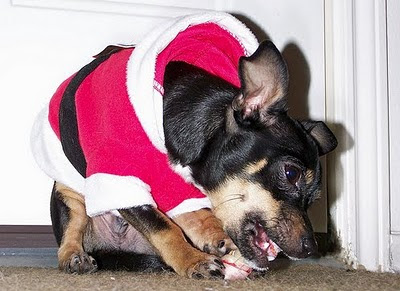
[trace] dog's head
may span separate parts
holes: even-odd
[[[239,70],[241,89],[227,112],[225,129],[228,137],[218,141],[220,147],[216,154],[219,165],[213,174],[222,177],[208,192],[215,214],[222,222],[224,228],[238,247],[244,257],[256,267],[263,268],[268,265],[269,246],[274,242],[290,257],[305,258],[318,252],[311,224],[307,215],[307,208],[320,196],[321,176],[319,157],[333,150],[337,144],[336,138],[323,122],[306,121],[300,122],[287,115],[287,107],[286,96],[288,88],[288,73],[286,65],[280,53],[271,42],[263,42],[252,56],[240,58]]]

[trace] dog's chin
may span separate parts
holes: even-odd
[[[253,221],[246,224],[242,233],[239,237],[238,246],[241,253],[246,260],[246,263],[254,269],[261,270],[265,270],[268,266],[270,261],[273,261],[281,250],[279,246],[273,241],[268,237],[266,229],[262,224],[256,221]]]

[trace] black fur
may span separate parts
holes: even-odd
[[[149,205],[141,205],[143,206],[138,206],[126,209],[120,209],[119,211],[123,218],[136,228],[139,231],[144,234],[149,233],[154,233],[158,231],[165,230],[170,228],[167,222],[157,211],[153,206]]]
[[[65,229],[69,220],[69,208],[65,204],[60,198],[59,194],[56,190],[55,183],[54,183],[51,195],[50,206],[50,211],[52,223],[53,232],[55,236],[58,245],[60,246]]]
[[[323,122],[319,121],[306,120],[301,122],[302,125],[311,136],[315,136],[320,138],[315,140],[318,147],[320,156],[321,156],[331,151],[336,147],[338,143],[335,137],[330,130]]]
[[[237,94],[239,90],[221,79],[210,75],[206,72],[198,68],[182,62],[172,62],[166,66],[164,81],[164,120],[165,142],[171,158],[177,160],[184,165],[196,163],[207,152],[206,148],[213,138],[221,133],[225,120],[224,115],[227,107],[232,101],[232,96]]]
[[[159,256],[155,255],[140,254],[128,252],[112,250],[100,250],[88,253],[96,260],[99,269],[104,270],[116,270],[137,271],[146,272],[171,271],[173,270],[163,262]]]

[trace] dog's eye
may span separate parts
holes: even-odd
[[[286,165],[285,168],[285,174],[288,181],[293,185],[295,185],[298,181],[300,177],[301,173],[300,169],[297,168],[297,167],[290,165]]]

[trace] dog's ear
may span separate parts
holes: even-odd
[[[320,156],[324,155],[330,152],[335,149],[338,143],[336,138],[330,129],[326,125],[323,121],[311,121],[306,121],[300,122],[307,132],[312,136],[316,143],[318,147],[319,153]]]
[[[248,125],[255,122],[267,126],[272,124],[277,113],[286,112],[286,96],[288,89],[288,70],[285,62],[279,51],[271,41],[263,41],[251,57],[241,57],[239,61],[239,75],[241,83],[241,92],[234,100],[232,106],[235,113],[235,119],[239,124]]]

